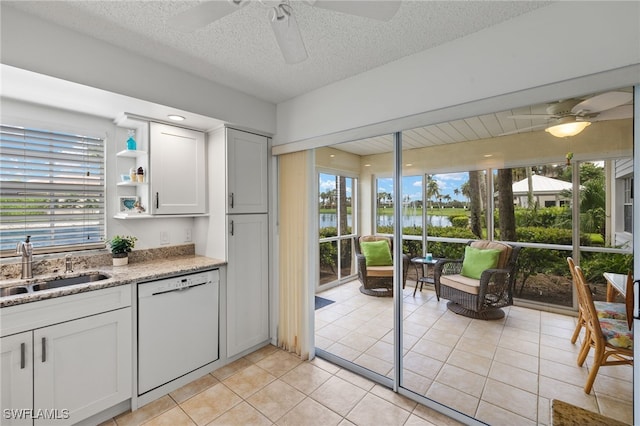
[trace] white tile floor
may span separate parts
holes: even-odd
[[[591,394],[585,394],[583,388],[591,363],[590,357],[582,368],[576,365],[579,343],[571,344],[570,339],[576,324],[575,317],[518,307],[507,307],[505,319],[495,321],[473,320],[448,311],[444,299],[438,302],[433,291],[426,288],[413,297],[413,288],[409,282],[403,291],[404,329],[403,339],[405,387],[456,409],[492,425],[550,425],[550,407],[553,399],[558,399],[627,423],[632,424],[632,366],[613,366],[601,367]],[[393,307],[391,298],[377,298],[360,293],[358,280],[317,294],[335,302],[315,311],[316,346],[383,375],[393,375]],[[341,399],[346,394],[336,388]]]
[[[294,355],[269,345],[184,386],[179,389],[148,404],[133,412],[127,412],[105,422],[99,426],[192,426],[197,425],[220,426],[354,426],[402,425],[411,426],[460,425],[449,418],[373,382],[318,358],[304,362]]]

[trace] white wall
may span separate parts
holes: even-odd
[[[193,230],[194,222],[193,218],[163,218],[128,220],[118,220],[113,218],[117,210],[117,194],[115,185],[119,179],[116,172],[116,152],[122,149],[127,133],[118,128],[110,120],[85,114],[47,107],[4,98],[0,98],[1,121],[5,124],[28,126],[32,126],[65,132],[74,132],[90,136],[105,137],[106,153],[106,220],[107,239],[117,234],[134,235],[138,238],[135,249],[145,249],[161,246],[160,237],[160,231],[167,232],[168,238],[167,245],[185,244],[185,232],[187,228]]]
[[[383,134],[398,130],[558,99],[564,96],[585,94],[640,82],[640,2],[588,2],[558,2],[442,46],[407,57],[279,104],[277,115],[277,133],[274,139],[274,153],[295,150],[293,146],[286,148],[279,145],[295,142],[302,149]],[[623,71],[603,76],[599,74],[616,69]]]
[[[238,91],[206,80],[184,72],[159,62],[145,58],[96,39],[90,38],[3,5],[0,18],[1,62],[5,64],[124,95],[177,108],[221,120],[237,126],[271,134],[275,132],[275,105]]]

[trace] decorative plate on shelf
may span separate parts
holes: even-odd
[[[135,205],[138,200],[138,196],[120,196],[119,199],[119,211],[122,212],[130,212],[135,210]]]

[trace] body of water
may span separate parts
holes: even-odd
[[[448,216],[429,215],[427,218],[428,225],[440,227],[447,227],[452,226]],[[337,227],[337,215],[332,213],[325,213],[320,214],[319,223],[320,228],[331,227]],[[403,227],[412,226],[422,227],[422,215],[410,215],[402,215],[402,223]],[[377,226],[393,226],[393,215],[391,214],[378,215],[377,222]],[[352,219],[351,215],[347,215],[347,225],[352,227]]]

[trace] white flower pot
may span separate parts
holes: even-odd
[[[124,256],[126,257],[114,257],[112,258],[113,262],[113,266],[123,266],[128,264],[128,256]]]

